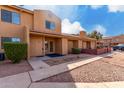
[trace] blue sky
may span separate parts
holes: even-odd
[[[100,32],[104,34],[104,36],[112,36],[122,34],[124,34],[124,6],[100,6],[80,5],[79,6],[77,5],[72,6],[72,5],[63,6],[58,5],[52,6],[39,6],[41,5],[36,6],[32,6],[26,5],[28,6],[22,6],[29,9],[43,9],[50,10],[55,13],[55,14],[61,18],[62,22],[62,26],[64,31],[62,32],[72,33],[70,32],[75,33],[80,32],[77,30],[87,30],[85,31],[90,32],[94,30],[98,30]],[[69,30],[71,31],[68,31]]]

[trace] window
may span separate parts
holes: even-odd
[[[21,41],[20,38],[10,37],[2,37],[1,40],[1,46],[3,49],[3,43],[6,42],[20,42]]]
[[[47,29],[50,29],[50,22],[48,21],[46,21],[46,25],[45,23]]]
[[[1,19],[2,21],[11,23],[16,24],[20,24],[20,14],[18,14],[18,13],[5,10],[2,9],[1,12]]]
[[[46,28],[51,30],[55,30],[55,23],[54,22],[46,21],[45,24]]]
[[[53,23],[51,23],[51,27],[50,27],[53,31],[55,28],[55,24]]]
[[[11,22],[12,20],[11,21],[12,16],[10,11],[5,10],[1,10],[1,20],[5,22]]]
[[[13,12],[12,15],[12,23],[15,24],[20,24],[20,14]]]

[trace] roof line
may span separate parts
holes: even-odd
[[[7,6],[20,10],[22,10],[28,13],[33,14],[33,11],[25,8],[14,5],[7,5]]]

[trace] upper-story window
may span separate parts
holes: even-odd
[[[46,28],[51,30],[55,30],[55,23],[54,22],[46,21],[45,22],[45,26]]]
[[[2,21],[11,23],[16,24],[20,24],[20,14],[15,12],[7,11],[9,10],[3,10],[2,8],[1,13],[1,19]]]

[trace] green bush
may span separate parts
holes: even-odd
[[[6,57],[14,63],[19,63],[22,59],[26,58],[27,52],[27,44],[25,43],[6,43],[8,42],[4,43],[4,49]]]
[[[72,48],[72,53],[75,54],[80,54],[81,53],[81,49],[79,48]]]

